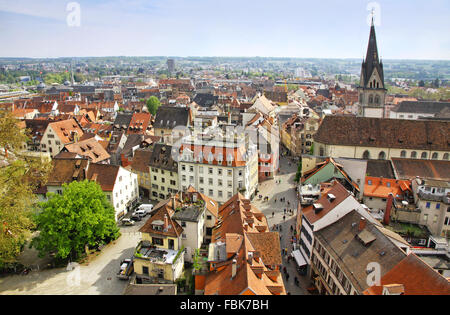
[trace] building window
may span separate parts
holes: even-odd
[[[431,203],[429,202],[426,203],[426,208],[429,209],[431,205]]]
[[[422,160],[423,159],[427,159],[427,152],[423,152],[421,155]]]
[[[370,159],[370,153],[367,149],[363,154],[362,158],[367,160]]]
[[[449,160],[449,154],[447,153],[446,152],[443,156],[443,160]]]
[[[440,203],[437,203],[436,205],[436,209],[440,209]]]
[[[415,158],[413,159],[417,158],[417,153],[418,152],[415,151],[411,152],[411,158]]]
[[[401,151],[401,156],[402,158],[406,158],[406,154],[407,154],[405,150]]]
[[[379,153],[379,155],[378,159],[381,160],[385,160],[386,159],[386,155],[384,151],[383,151]]]
[[[159,238],[152,237],[152,244],[154,245],[158,245],[162,246],[163,244],[163,239]]]
[[[433,153],[432,158],[434,160],[438,159],[438,153],[434,152],[436,153]]]

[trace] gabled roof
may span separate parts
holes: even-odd
[[[146,173],[149,173],[149,165],[152,153],[152,151],[147,149],[139,149],[135,151],[132,162],[131,163],[131,168],[135,171]]]
[[[83,136],[83,132],[81,128],[75,119],[67,119],[69,120],[64,120],[50,123],[47,128],[52,128],[61,142],[63,144],[67,144],[72,142],[75,141],[74,134],[72,133],[76,133],[79,137]]]
[[[89,163],[88,159],[65,158],[52,159],[52,170],[50,174],[48,179],[47,186],[60,186],[65,183],[68,184],[75,180],[78,181],[82,181],[86,179],[86,168],[88,167]]]
[[[399,104],[399,106],[392,111],[396,112],[409,113],[437,114],[446,109],[450,109],[450,102],[445,102],[423,101],[404,101]]]
[[[173,208],[167,203],[158,209],[154,211],[152,215],[139,230],[139,232],[144,233],[154,234],[163,236],[174,237],[178,238],[184,230],[176,221],[172,219],[174,212]],[[155,223],[159,223],[162,221],[163,223],[163,229],[161,230],[154,229],[153,226]],[[168,226],[164,223],[167,218]]]
[[[120,166],[111,165],[103,164],[90,164],[87,173],[87,179],[97,182],[101,187],[103,191],[113,191],[116,181]]]
[[[286,294],[280,270],[270,268],[281,265],[281,253],[278,233],[269,231],[266,218],[260,211],[251,204],[250,200],[244,199],[242,195],[238,193],[219,208],[219,219],[213,230],[212,245],[225,245],[227,257],[212,257],[218,259],[215,263],[215,270],[207,273],[205,283],[205,295],[217,294],[222,295],[236,295],[245,293],[249,290],[256,295]],[[233,261],[236,260],[236,274],[232,278]]]
[[[358,292],[361,293],[368,288],[367,279],[368,275],[366,270],[369,263],[377,263],[380,267],[381,276],[383,276],[406,257],[406,253],[398,247],[373,224],[367,220],[364,229],[359,230],[361,215],[355,209],[334,223],[322,229],[315,233],[315,237],[324,247],[333,259],[338,263],[339,267]]]
[[[390,270],[386,274],[382,276],[379,286],[373,286],[364,291],[364,295],[381,295],[383,292],[383,286],[394,284],[398,284],[403,285],[404,289],[403,295],[450,295],[450,282],[413,253],[411,253]]]
[[[392,119],[345,116],[326,116],[323,121],[314,137],[315,142],[332,145],[391,148],[400,148],[422,150],[430,150],[449,151],[450,147],[450,143],[448,140],[450,137],[450,122],[443,121]]]
[[[450,161],[436,160],[432,160],[392,158],[392,163],[396,173],[399,179],[412,179],[418,176],[421,178],[426,179],[445,180],[450,181]]]
[[[326,194],[323,194],[317,201],[315,204],[320,204],[323,208],[317,214],[313,205],[308,206],[303,209],[303,214],[310,224],[313,224],[322,218],[329,213],[336,207],[346,199],[350,196],[350,192],[345,189],[339,182],[335,181],[333,186],[327,193],[335,196],[335,198],[331,203]]]
[[[166,170],[173,172],[178,172],[178,166],[177,162],[173,159],[173,155],[172,153],[173,147],[169,145],[159,143],[155,143],[153,147],[152,153],[150,157],[149,164],[150,167],[153,167]]]
[[[154,128],[167,129],[172,129],[178,126],[187,126],[190,121],[190,109],[187,107],[180,107],[160,106],[157,111],[155,119]]]
[[[82,156],[87,157],[94,163],[105,161],[111,157],[110,155],[98,141],[94,137],[85,140],[66,145],[63,149],[69,152],[76,153]]]

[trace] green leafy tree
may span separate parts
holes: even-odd
[[[97,183],[91,181],[75,182],[63,185],[63,193],[60,195],[52,193],[48,201],[41,204],[42,210],[36,217],[37,228],[41,234],[33,240],[33,244],[40,252],[41,257],[48,253],[55,253],[55,258],[65,259],[69,257],[73,260],[76,260],[83,256],[87,247],[93,247],[99,244],[108,243],[119,236],[119,230],[116,224],[114,209],[110,204],[100,187]]]
[[[161,104],[158,98],[154,96],[151,96],[147,101],[147,107],[149,112],[154,116],[155,116],[158,109],[161,105]]]
[[[297,173],[296,173],[294,181],[298,183],[300,180],[302,172],[302,162],[300,161],[298,166]]]
[[[41,184],[45,183],[51,167],[50,162],[36,158],[30,157],[22,154],[21,150],[28,138],[26,132],[18,127],[17,121],[10,113],[4,112],[0,112],[0,268],[10,263],[14,263],[22,248],[31,235],[34,224],[32,219],[36,206],[37,201],[33,192]]]

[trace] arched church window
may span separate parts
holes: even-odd
[[[378,159],[381,160],[385,160],[386,158],[386,153],[383,151],[382,150],[379,154],[379,155]]]
[[[380,99],[378,95],[376,96],[375,97],[375,104],[380,104]]]
[[[373,97],[371,94],[369,97],[369,104],[372,104],[373,102]]]

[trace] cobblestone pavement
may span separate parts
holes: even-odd
[[[268,196],[270,201],[263,201],[256,197],[253,202],[257,208],[261,210],[267,218],[269,226],[272,230],[274,225],[281,225],[282,229],[279,232],[281,236],[280,244],[282,248],[286,248],[289,256],[293,249],[291,242],[292,234],[290,228],[291,226],[295,227],[296,215],[296,211],[298,202],[295,190],[294,180],[297,169],[297,162],[293,161],[288,158],[282,157],[280,163],[281,167],[280,172],[275,178],[264,182],[259,185],[259,191],[258,195]],[[311,286],[308,278],[300,275],[297,271],[296,266],[296,262],[292,259],[288,263],[287,256],[283,256],[283,267],[286,267],[289,275],[288,279],[283,275],[286,291],[293,295],[304,295],[309,294],[306,289]],[[284,213],[284,209],[288,209],[292,209],[292,215]],[[299,278],[299,286],[295,285],[294,281],[294,277]],[[280,198],[285,198],[285,202],[280,202]],[[290,206],[286,205],[289,200]]]

